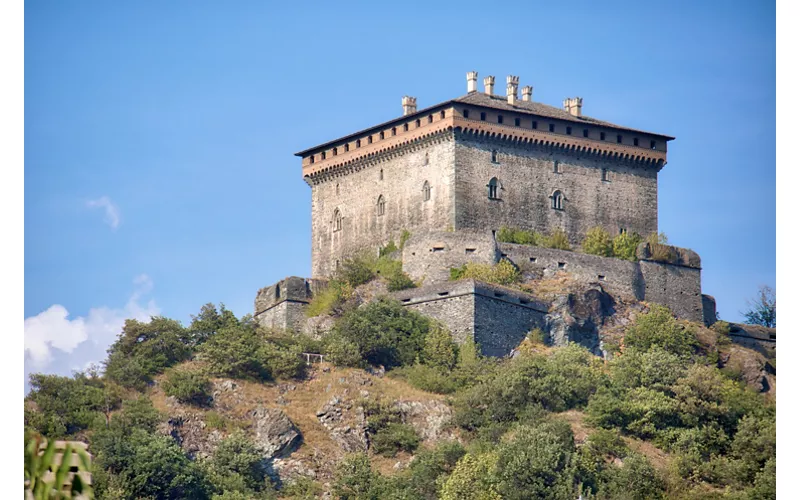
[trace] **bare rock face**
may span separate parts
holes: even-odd
[[[563,346],[570,342],[575,342],[585,347],[597,355],[602,355],[599,330],[609,317],[613,316],[615,312],[615,299],[598,284],[592,286],[580,294],[572,293],[556,298],[551,308],[551,312],[545,317],[545,329],[549,334],[550,344],[557,346]]]
[[[316,414],[319,421],[329,432],[332,439],[346,452],[367,451],[368,445],[366,418],[362,407],[358,407],[353,411],[351,403],[334,396],[331,400],[322,407]]]
[[[158,431],[162,434],[172,437],[191,458],[208,458],[213,454],[220,442],[225,437],[219,430],[209,430],[202,419],[202,415],[192,412],[178,411],[169,418],[166,423],[159,424]]]
[[[452,416],[452,412],[449,406],[441,400],[430,400],[426,401],[396,401],[393,406],[400,411],[403,421],[412,426],[422,439],[435,441],[444,438],[452,439],[453,436],[445,432]]]
[[[267,408],[259,405],[251,414],[253,422],[254,442],[265,453],[265,458],[269,459],[286,456],[296,449],[302,441],[302,436],[286,414],[279,409]]]

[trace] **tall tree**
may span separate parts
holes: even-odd
[[[756,298],[748,300],[748,310],[743,313],[747,324],[752,324],[759,325],[772,328],[776,327],[776,295],[774,289],[766,285],[762,285]]]

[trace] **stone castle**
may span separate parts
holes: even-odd
[[[259,291],[255,303],[255,317],[263,325],[303,330],[307,303],[344,259],[366,250],[375,252],[407,230],[411,236],[401,249],[403,270],[422,286],[394,294],[404,304],[445,323],[460,340],[471,336],[487,354],[506,355],[533,327],[545,327],[548,305],[525,293],[476,281],[449,281],[449,269],[470,262],[494,263],[506,258],[530,275],[547,276],[562,272],[633,298],[667,305],[680,318],[711,324],[716,316],[714,299],[701,293],[700,258],[690,250],[673,248],[674,259],[668,263],[651,260],[646,243],[640,246],[636,262],[540,247],[498,242],[495,233],[504,226],[546,233],[560,227],[577,248],[588,230],[599,225],[613,235],[626,231],[647,235],[658,231],[658,173],[666,164],[670,136],[628,128],[582,115],[582,97],[564,99],[562,109],[533,101],[533,87],[525,86],[519,99],[519,77],[507,76],[505,96],[494,94],[495,77],[483,78],[484,91],[478,91],[478,72],[468,72],[466,95],[419,110],[414,97],[402,97],[402,116],[297,153],[302,160],[302,177],[312,190],[312,278],[291,277]]]

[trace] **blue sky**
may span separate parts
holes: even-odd
[[[251,312],[256,290],[289,275],[310,275],[310,188],[302,181],[297,151],[401,115],[400,97],[414,94],[421,108],[465,93],[465,72],[475,70],[482,76],[518,74],[522,85],[534,85],[534,100],[557,106],[565,96],[583,96],[583,114],[627,126],[675,136],[659,180],[659,225],[673,244],[694,249],[703,258],[703,290],[716,297],[721,317],[735,321],[760,284],[775,285],[775,7],[768,2],[538,2],[490,5],[486,2],[321,3],[213,2],[61,2],[45,0],[25,3],[25,260],[26,374],[32,371],[63,373],[102,360],[124,317],[144,318],[159,313],[185,322],[207,302],[223,302],[239,316]]]

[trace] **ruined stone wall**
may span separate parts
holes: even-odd
[[[589,228],[603,226],[614,236],[624,229],[644,235],[657,231],[657,167],[632,162],[604,160],[572,153],[552,152],[541,146],[520,145],[507,141],[456,132],[455,161],[455,229],[498,230],[503,225],[547,233],[553,228],[563,228],[576,245]],[[553,210],[551,198],[556,189],[564,195],[563,210]],[[494,176],[498,179],[497,199],[489,199],[487,185]],[[497,150],[497,162],[492,162],[492,150]],[[558,162],[558,172],[554,171],[554,162]],[[605,168],[607,181],[601,179]]]
[[[394,237],[396,242],[404,229],[414,233],[453,228],[454,145],[452,132],[444,132],[387,153],[357,161],[346,174],[317,179],[312,185],[312,277],[327,277],[336,269],[336,263],[363,250],[375,251]],[[337,208],[342,216],[342,230],[336,230],[334,216]],[[430,199],[425,201],[423,188],[426,181],[430,187]],[[378,200],[381,195],[384,200],[384,212],[379,216]]]
[[[254,319],[262,326],[267,328],[290,329],[296,331],[300,331],[306,319],[305,310],[313,295],[322,289],[327,283],[323,280],[306,279],[299,277],[288,277],[275,284],[261,289],[257,293],[254,306]]]

